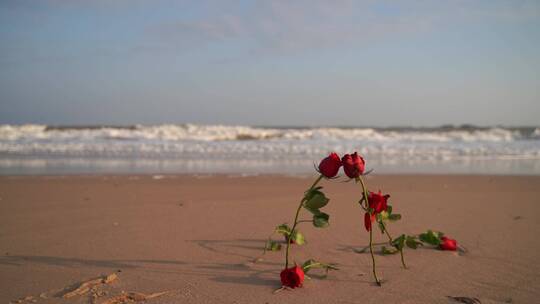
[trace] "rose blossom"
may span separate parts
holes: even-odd
[[[365,163],[364,159],[355,152],[351,155],[347,154],[342,157],[342,164],[344,168],[345,174],[350,178],[357,178],[364,173],[365,167]]]
[[[339,170],[339,169],[342,165],[341,161],[339,157],[336,153],[332,152],[329,156],[323,159],[320,163],[318,167],[318,171],[323,175],[328,178],[331,178],[336,176]]]
[[[457,242],[455,239],[451,239],[447,237],[444,236],[440,238],[442,242],[440,243],[439,247],[441,250],[456,251],[457,249]]]
[[[391,195],[382,195],[380,189],[378,193],[377,193],[369,191],[368,198],[369,203],[369,207],[373,209],[375,213],[379,213],[383,211],[386,211],[388,207],[387,205],[387,201],[390,196]]]
[[[304,280],[304,272],[301,267],[297,266],[293,266],[295,267],[288,268],[283,270],[280,274],[280,275],[282,286],[293,288],[300,287],[302,284]]]

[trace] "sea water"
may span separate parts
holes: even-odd
[[[356,151],[365,157],[367,167],[379,173],[411,173],[516,174],[540,175],[540,128],[532,127],[515,128],[462,126],[446,126],[431,128],[398,127],[392,128],[348,127],[264,127],[217,125],[169,124],[163,125],[105,126],[0,125],[0,174],[59,174],[114,173],[172,173],[176,174],[209,173],[255,174],[264,173],[291,174],[305,174],[314,173],[313,166],[330,152],[342,154]]]

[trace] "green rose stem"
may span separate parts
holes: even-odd
[[[291,229],[291,234],[293,233],[298,223],[298,217],[301,209],[305,200],[305,196],[300,202],[296,212],[293,225]],[[288,267],[289,261],[289,250],[291,241],[289,236],[287,240],[286,253],[285,265],[285,269],[289,268]],[[321,180],[324,176],[321,174],[315,181],[312,185],[307,192],[308,192],[314,188]]]
[[[390,246],[394,246],[392,244],[393,240],[392,236],[390,234],[387,229],[385,224],[381,221],[382,222],[379,222],[384,231],[387,236],[388,237]],[[400,251],[401,261],[404,268],[407,269],[407,267],[405,263],[403,251],[403,248],[402,248],[398,251]]]
[[[376,263],[373,251],[373,227],[371,227],[370,232],[369,230],[370,236],[369,245],[371,257],[372,258],[373,274],[376,282],[378,286],[382,285],[376,274]],[[369,210],[368,191],[361,176],[360,176],[355,180],[360,181],[364,195],[365,200],[367,209],[371,217],[372,212],[373,211]]]

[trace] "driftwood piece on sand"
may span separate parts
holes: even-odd
[[[116,274],[115,275],[114,273],[109,275],[100,277],[98,278],[83,282],[75,289],[63,295],[63,298],[69,298],[74,296],[83,295],[92,289],[93,287],[104,284],[108,284],[114,281],[118,278]]]
[[[149,294],[145,294],[137,292],[122,293],[121,295],[115,296],[106,300],[100,303],[103,304],[112,304],[129,303],[145,301],[154,298],[159,297],[167,293],[167,291],[163,292],[161,292]]]

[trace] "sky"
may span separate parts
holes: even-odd
[[[445,124],[506,125],[540,125],[540,1],[459,1],[317,1],[204,1],[72,0],[4,1],[0,2],[0,124],[147,124],[182,123],[281,126],[433,126]]]

